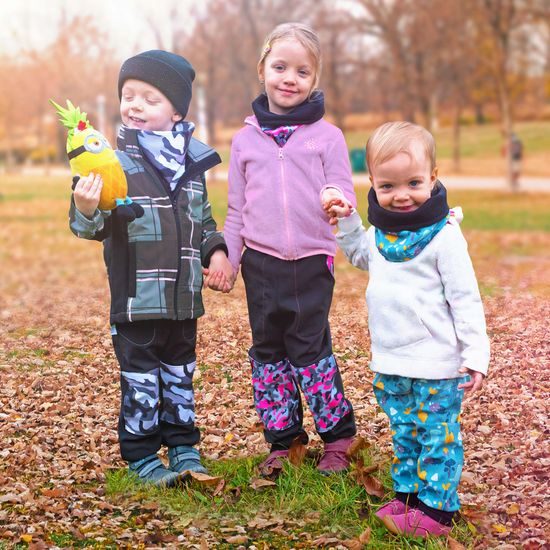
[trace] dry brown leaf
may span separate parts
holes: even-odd
[[[371,528],[367,527],[361,534],[359,537],[359,541],[363,544],[367,544],[370,540],[372,532]]]
[[[218,483],[214,491],[213,492],[213,496],[218,496],[222,493],[226,483],[225,479],[222,478]]]
[[[211,476],[207,474],[191,471],[187,471],[191,477],[195,481],[201,485],[210,486],[216,486],[224,479],[220,476]]]
[[[358,482],[363,486],[367,494],[381,498],[384,498],[385,492],[382,483],[378,479],[370,475],[366,474],[364,475],[360,475],[356,478]]]
[[[349,458],[356,458],[360,451],[369,447],[369,443],[362,436],[358,436],[354,438],[352,443],[348,449],[346,453]]]
[[[301,437],[296,437],[292,442],[289,451],[288,458],[289,462],[295,466],[300,466],[303,462],[305,458],[307,452],[307,448],[302,441]]]
[[[255,478],[251,480],[249,485],[252,489],[257,490],[267,487],[268,487],[276,486],[276,483],[270,480],[263,478]]]
[[[515,503],[511,503],[506,509],[506,513],[509,515],[514,515],[519,513],[520,509],[520,508],[518,504],[514,502]]]
[[[455,539],[449,536],[446,538],[447,546],[450,550],[466,550],[466,547],[464,546],[459,542]]]
[[[247,536],[243,535],[234,535],[236,536],[232,536],[225,538],[225,541],[230,544],[246,544],[249,540]]]
[[[350,550],[361,550],[363,549],[363,545],[359,540],[355,539],[346,539],[341,542],[342,546],[343,545]]]
[[[328,536],[324,535],[324,536],[319,537],[312,541],[312,545],[317,547],[334,545],[337,544],[341,544],[342,542],[340,539],[333,536]]]

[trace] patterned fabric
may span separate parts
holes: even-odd
[[[176,425],[185,424],[193,424],[195,420],[195,414],[194,393],[192,384],[193,376],[196,366],[196,360],[188,364],[178,365],[169,365],[165,363],[161,363],[160,373],[163,405],[161,415],[161,421]]]
[[[334,355],[331,355],[307,367],[293,367],[294,374],[303,392],[314,419],[316,429],[320,434],[331,430],[347,415],[351,412],[351,405],[344,397],[342,382]]]
[[[417,493],[419,500],[431,508],[450,512],[458,510],[460,506],[457,490],[463,465],[463,450],[459,419],[463,393],[457,386],[467,378],[434,380],[418,379],[377,373],[373,381],[374,391],[379,404],[388,416],[392,432],[394,456],[391,471],[395,491],[403,493]]]
[[[378,250],[388,261],[397,262],[401,262],[410,260],[417,256],[431,241],[447,223],[449,217],[447,217],[436,223],[414,231],[401,231],[397,233],[389,232],[385,232],[377,227],[375,231],[376,245]]]
[[[293,377],[290,363],[286,358],[274,364],[258,362],[250,358],[252,370],[252,380],[255,406],[260,419],[267,430],[283,430],[295,425],[301,421],[299,410],[300,406],[300,397]]]
[[[151,371],[147,373],[125,372],[121,371],[121,382],[123,401],[121,407],[121,412],[124,419],[126,430],[130,433],[136,435],[145,435],[150,434],[157,430],[159,421],[158,415],[159,407],[159,369],[155,371]]]
[[[159,424],[160,395],[162,395],[161,421],[178,425],[193,424],[195,419],[192,380],[196,362],[190,364],[174,366],[161,363],[161,368],[145,373],[129,372],[121,371],[122,379],[122,413],[127,431],[135,435],[146,435],[158,430]]]
[[[301,422],[299,385],[303,392],[314,419],[317,432],[322,433],[330,431],[352,410],[350,404],[344,397],[342,382],[334,356],[330,355],[318,362],[306,367],[296,368],[286,359],[273,364],[257,362],[251,358],[253,390],[256,409],[261,420],[267,430],[285,430]]]
[[[272,137],[275,141],[279,147],[283,147],[294,132],[300,125],[294,125],[292,126],[283,126],[276,128],[264,127],[263,125],[261,128],[264,133]]]
[[[175,188],[180,178],[185,173],[185,159],[189,145],[195,126],[192,122],[179,122],[172,131],[147,131],[141,130],[137,132],[137,136],[138,142],[147,160],[158,170],[169,185],[172,192]]]

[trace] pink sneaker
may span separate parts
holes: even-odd
[[[329,475],[333,473],[342,472],[346,471],[350,465],[350,460],[346,453],[348,449],[353,441],[353,436],[348,438],[343,438],[331,443],[325,443],[324,448],[324,453],[317,467],[320,472],[325,475]]]
[[[406,513],[398,515],[386,515],[382,520],[387,529],[393,533],[426,538],[430,536],[445,536],[449,534],[451,530],[451,526],[444,525],[431,518],[420,510],[413,508]]]
[[[394,516],[403,514],[407,512],[411,507],[407,505],[401,501],[397,499],[393,499],[380,508],[378,510],[375,514],[376,517],[381,520],[388,515],[392,515]]]
[[[261,476],[266,478],[275,479],[280,473],[283,468],[283,461],[288,458],[289,450],[282,450],[272,451],[269,455],[265,461],[260,464],[259,469]]]

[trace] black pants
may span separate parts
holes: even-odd
[[[199,442],[199,430],[195,427],[194,400],[192,380],[196,362],[195,348],[196,344],[196,318],[182,321],[156,320],[117,324],[113,340],[114,349],[121,369],[121,400],[118,433],[122,458],[127,461],[135,461],[157,452],[161,446],[194,445]]]
[[[332,299],[334,280],[326,255],[317,255],[294,261],[281,260],[248,248],[242,257],[242,273],[245,284],[253,344],[249,351],[251,360],[254,395],[257,412],[264,425],[264,436],[273,449],[287,448],[295,437],[300,436],[307,442],[307,437],[302,427],[303,417],[299,388],[301,388],[314,418],[317,430],[324,441],[328,443],[356,434],[353,408],[345,397],[341,377],[333,354],[328,317]]]

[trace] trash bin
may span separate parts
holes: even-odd
[[[366,154],[364,149],[360,149],[352,149],[349,154],[350,162],[353,173],[367,173],[366,158]]]

